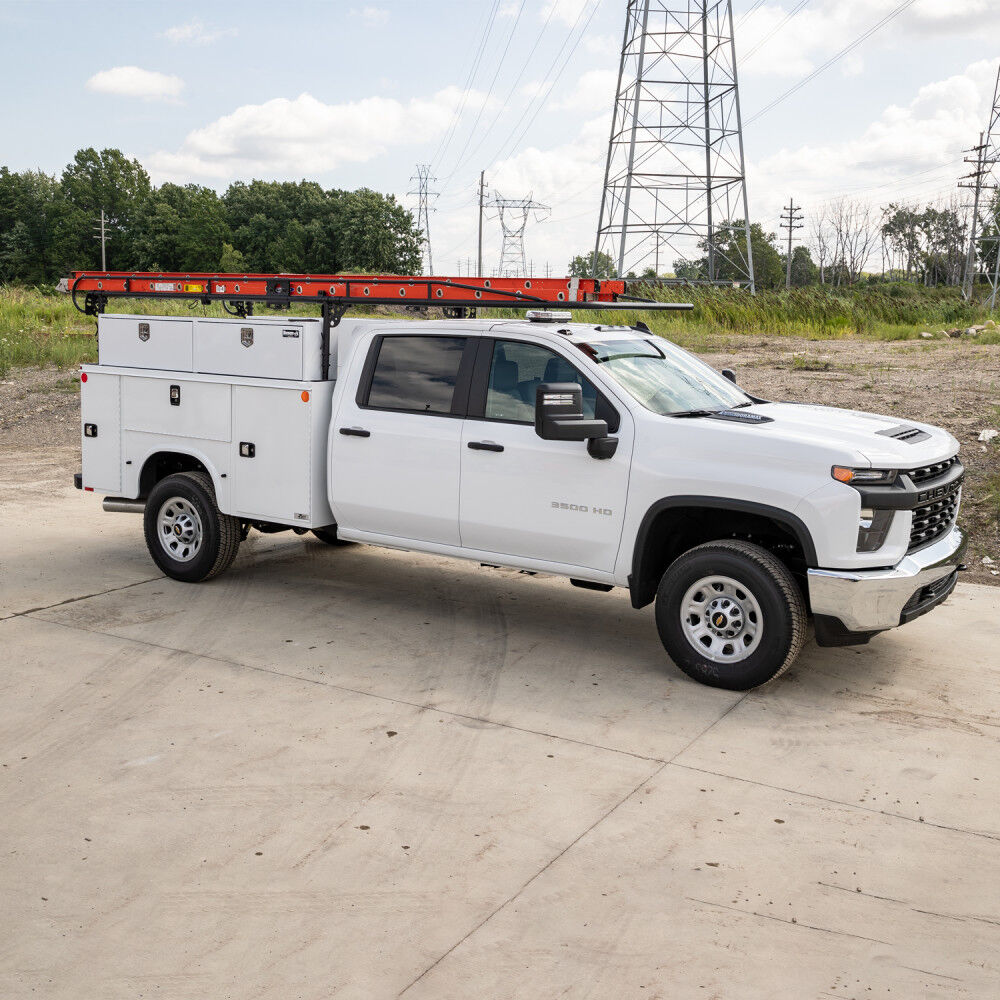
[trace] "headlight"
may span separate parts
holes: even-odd
[[[833,478],[842,483],[853,485],[891,485],[896,479],[898,470],[857,469],[835,466],[831,469]]]

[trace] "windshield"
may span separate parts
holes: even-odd
[[[658,414],[669,415],[703,409],[718,410],[747,404],[750,400],[738,387],[711,368],[685,351],[666,341],[629,339],[596,343],[581,343],[576,345],[643,406]]]

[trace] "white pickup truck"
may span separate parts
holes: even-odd
[[[639,327],[582,325],[559,313],[541,312],[523,320],[343,320],[323,345],[320,320],[286,316],[221,319],[101,315],[98,364],[81,368],[82,466],[76,485],[106,495],[105,510],[142,512],[149,553],[165,575],[191,583],[210,579],[229,567],[249,530],[311,532],[324,542],[364,542],[559,575],[593,591],[626,587],[637,610],[653,602],[659,635],[673,663],[699,682],[732,689],[750,689],[782,673],[798,655],[812,620],[819,645],[856,645],[928,611],[951,594],[966,544],[956,523],[963,475],[956,439],[938,427],[855,411],[757,399],[689,353]]]

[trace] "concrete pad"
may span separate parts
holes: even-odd
[[[995,996],[1000,974],[1000,902],[996,890],[997,844],[992,840],[854,809],[727,778],[710,778],[669,765],[534,880],[525,890],[402,994],[413,1000],[465,1000],[468,996],[591,998],[643,997],[676,1000],[711,997],[762,1000],[847,997],[962,998]]]
[[[276,666],[294,676],[319,678],[349,688],[659,759],[670,759],[735,704],[742,695],[696,685],[670,663],[657,636],[651,610],[633,611],[624,590],[605,594],[573,588],[564,580],[482,568],[476,564],[360,546],[330,547],[306,537],[253,535],[235,566],[225,576],[198,587],[162,580],[39,613],[46,619],[258,666]],[[144,545],[137,531],[136,549]]]
[[[20,617],[0,623],[0,640],[18,651],[0,677],[0,778],[6,810],[1,878],[0,995],[63,997],[370,997],[395,995],[642,782],[658,766],[634,757],[430,712],[305,681]]]
[[[65,448],[26,456],[22,453],[0,455],[0,582],[0,619],[25,611],[129,585],[162,576],[141,546],[135,546],[137,528],[141,540],[141,518],[131,516],[113,517],[103,512],[98,498],[74,489]]]
[[[677,763],[820,796],[926,822],[986,833],[1000,840],[1000,640],[1000,588],[964,584],[942,607],[902,628],[875,638],[868,646],[807,652],[791,674],[752,694],[707,735],[678,757]]]

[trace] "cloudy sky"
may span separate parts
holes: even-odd
[[[142,161],[155,181],[198,182],[223,190],[233,179],[312,179],[334,187],[373,186],[407,200],[416,163],[431,163],[439,195],[430,228],[437,273],[453,273],[475,254],[476,183],[483,168],[491,190],[510,198],[529,194],[553,207],[549,221],[529,225],[525,244],[538,274],[548,261],[556,272],[593,244],[626,3],[622,0],[364,0],[261,3],[0,0],[0,92],[4,93],[2,164],[59,172],[79,146],[117,146]],[[773,229],[790,194],[811,214],[839,193],[873,200],[930,200],[950,196],[963,169],[962,154],[986,124],[1000,57],[1000,0],[734,0],[751,215]],[[486,224],[486,266],[499,257],[499,224],[491,217]],[[832,64],[789,95],[783,95],[833,58]],[[902,5],[904,10],[865,39],[866,33]]]

